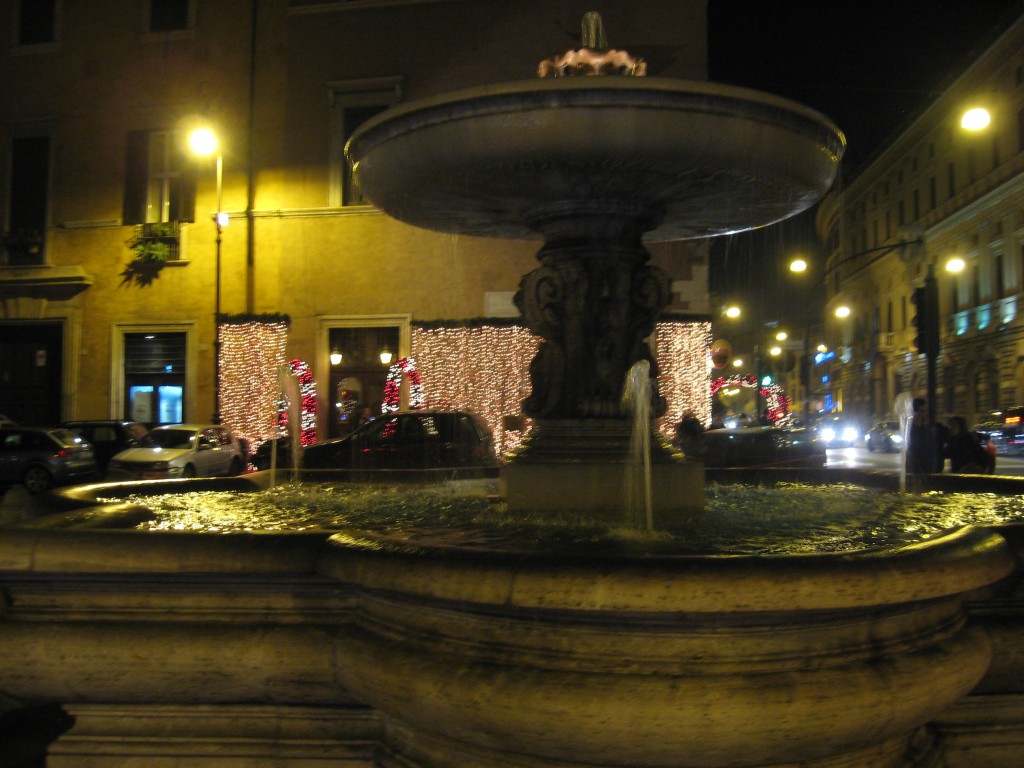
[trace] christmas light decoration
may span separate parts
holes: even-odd
[[[529,423],[522,415],[520,402],[529,394],[529,365],[536,352],[539,339],[524,327],[516,325],[479,323],[426,328],[417,326],[412,329],[412,352],[418,362],[428,407],[459,408],[471,411],[481,418],[492,431],[497,452],[504,455],[519,445]]]
[[[529,366],[541,341],[527,329],[518,325],[479,321],[472,323],[413,327],[412,332],[412,351],[417,361],[429,407],[460,408],[472,411],[482,419],[493,432],[497,453],[505,455],[520,444],[530,425],[521,410],[521,402],[530,392]],[[660,394],[667,402],[667,411],[658,426],[668,436],[672,436],[675,424],[684,410],[693,410],[704,423],[710,422],[710,400],[706,360],[711,339],[710,323],[687,320],[666,320],[658,324],[653,339],[654,353],[659,371],[658,382]]]
[[[779,385],[775,383],[764,385],[758,383],[753,375],[735,375],[729,378],[721,377],[711,381],[711,396],[717,395],[720,390],[738,387],[757,388],[768,412],[768,421],[773,424],[788,415],[790,411],[791,399]]]
[[[409,407],[413,409],[422,408],[425,402],[421,376],[412,357],[401,357],[389,369],[385,384],[381,409],[383,414],[400,409],[400,387],[403,374],[407,376],[409,387]]]
[[[276,396],[278,391],[277,368],[285,361],[288,327],[287,319],[267,319],[246,318],[242,320],[222,320],[218,325],[220,380],[220,402],[222,421],[240,438],[247,440],[252,450],[275,434],[277,414]]]
[[[303,360],[295,359],[287,363],[298,380],[301,403],[300,414],[300,441],[302,445],[309,445],[315,442],[317,437],[316,424],[317,399],[314,378],[308,365]],[[278,436],[286,436],[288,432],[288,411],[289,403],[286,397],[279,395],[278,400]]]
[[[685,412],[690,411],[706,426],[710,424],[711,414],[711,399],[709,391],[708,361],[712,335],[711,322],[682,319],[678,320],[664,320],[656,324],[653,353],[658,367],[658,380],[659,393],[666,401],[666,414],[659,420],[658,428],[668,439],[675,439],[675,427]]]

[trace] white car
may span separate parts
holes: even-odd
[[[161,479],[236,475],[241,473],[247,464],[239,442],[227,427],[216,425],[176,424],[156,427],[141,438],[138,446],[119,452],[109,462],[107,479],[112,480],[122,476],[134,479]]]

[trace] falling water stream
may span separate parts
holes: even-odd
[[[629,457],[627,461],[625,477],[627,524],[636,530],[653,534],[654,528],[651,471],[651,448],[650,443],[651,431],[651,390],[649,361],[641,360],[634,364],[627,373],[622,400],[623,404],[632,414],[632,432]]]

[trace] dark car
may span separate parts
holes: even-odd
[[[93,448],[90,443],[69,430],[62,428],[2,427],[0,431],[0,486],[5,487],[21,483],[30,493],[38,493],[56,485],[65,485],[97,479],[99,472]]]
[[[731,429],[715,429],[702,432],[687,456],[700,461],[708,467],[823,467],[826,462],[826,449],[823,443],[806,430],[788,430],[771,427],[747,427]]]
[[[135,447],[148,430],[146,426],[138,422],[115,420],[76,420],[63,422],[63,426],[84,438],[93,445],[100,471],[105,472],[111,458],[116,454],[129,448]]]
[[[346,437],[307,446],[303,452],[302,465],[303,469],[382,470],[447,470],[496,468],[499,464],[490,432],[477,417],[465,411],[416,410],[386,414],[375,418]]]
[[[865,436],[865,446],[869,451],[898,452],[903,444],[903,438],[899,423],[895,421],[883,421],[876,424]]]
[[[256,470],[265,470],[270,469],[274,458],[274,449],[276,445],[276,466],[282,468],[291,468],[291,439],[286,436],[265,441],[259,445],[256,451],[251,454],[249,460]]]

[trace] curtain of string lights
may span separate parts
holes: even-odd
[[[498,454],[506,454],[518,447],[530,423],[521,418],[521,402],[530,393],[529,366],[541,340],[519,325],[480,323],[420,326],[411,329],[411,350],[426,407],[468,409],[481,417],[492,430]],[[221,398],[224,423],[255,447],[275,434],[278,416],[277,367],[286,361],[287,323],[253,323],[221,325]],[[658,371],[658,387],[668,407],[658,426],[669,439],[683,413],[690,410],[706,425],[710,422],[711,400],[709,373],[710,322],[687,320],[659,321],[651,340]]]

